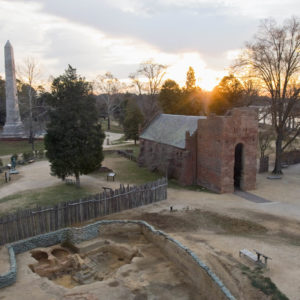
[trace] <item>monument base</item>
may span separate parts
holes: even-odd
[[[3,128],[3,130],[1,134],[1,138],[26,138],[26,135],[23,123],[22,122],[19,122],[15,123],[6,123]]]
[[[16,170],[10,170],[9,173],[12,174],[18,174],[20,173]]]

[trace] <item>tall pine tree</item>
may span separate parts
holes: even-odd
[[[196,81],[194,69],[190,66],[187,72],[186,79],[186,89],[187,91],[191,91],[195,89],[196,87]]]
[[[91,86],[84,78],[78,76],[75,69],[69,66],[65,73],[55,79],[52,84],[52,91],[48,98],[53,108],[50,114],[50,121],[47,127],[47,133],[45,137],[45,147],[47,151],[47,156],[51,164],[51,170],[53,174],[64,180],[66,176],[75,175],[77,186],[80,186],[80,175],[89,173],[100,167],[103,159],[102,146],[104,136],[99,122],[96,108]]]
[[[125,138],[128,139],[133,139],[135,143],[135,144],[139,137],[139,127],[143,122],[144,118],[138,106],[134,100],[133,99],[129,99],[126,106],[125,113],[124,128]]]

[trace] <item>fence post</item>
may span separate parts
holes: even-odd
[[[156,202],[167,198],[167,179],[163,178],[154,182],[147,183],[139,186],[125,186],[121,184],[119,189],[112,191],[94,195],[77,201],[72,201],[60,203],[51,207],[36,207],[35,209],[19,211],[14,214],[5,215],[0,218],[0,245],[21,239],[66,227],[79,222],[83,222],[90,219],[129,209]]]

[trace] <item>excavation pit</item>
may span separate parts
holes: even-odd
[[[77,250],[80,254],[59,245],[56,245],[48,248],[36,249],[31,252],[32,257],[38,262],[34,264],[30,264],[30,269],[42,277],[46,277],[58,284],[68,288],[72,288],[79,285],[83,285],[112,278],[115,272],[124,265],[130,263],[135,256],[141,256],[138,250],[125,245],[115,243],[108,240],[94,239],[85,243],[74,245],[72,248]]]
[[[125,220],[111,221],[101,221],[79,228],[68,228],[35,237],[9,245],[12,257],[17,253],[19,262],[26,261],[26,265],[17,272],[27,273],[25,280],[37,280],[36,283],[40,282],[39,292],[46,298],[50,295],[55,295],[60,299],[99,299],[99,295],[104,298],[119,300],[124,299],[147,299],[147,298],[180,300],[197,299],[234,299],[226,288],[218,278],[194,253],[164,232],[156,230],[146,222]],[[43,277],[39,282],[37,275]],[[44,248],[36,248],[40,246],[47,246]],[[28,273],[28,266],[32,269]]]

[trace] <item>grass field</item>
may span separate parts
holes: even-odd
[[[0,156],[9,155],[16,154],[14,153],[20,154],[22,153],[31,151],[31,144],[29,144],[27,140],[23,140],[25,141],[0,141]],[[35,141],[35,149],[38,150],[44,149],[44,141],[42,140],[37,140],[39,141]]]
[[[136,157],[140,156],[139,155],[140,149],[138,143],[137,145],[131,144],[123,144],[119,145],[115,145],[115,147],[108,149],[106,150],[133,150],[133,155]],[[104,148],[104,152],[105,154],[105,150]]]
[[[116,181],[121,183],[136,184],[142,184],[150,181],[154,181],[162,177],[161,175],[157,173],[151,172],[145,168],[139,167],[137,163],[129,160],[116,154],[105,154],[105,159],[102,164],[102,165],[111,169],[116,173]],[[100,173],[95,171],[92,175],[97,177],[98,176],[103,177],[107,174]]]
[[[66,185],[65,183],[61,183],[61,184],[45,188],[39,189],[32,191],[26,191],[1,198],[0,200],[0,204],[4,204],[8,201],[15,204],[9,207],[9,210],[5,209],[5,205],[0,206],[0,214],[4,214],[9,211],[10,213],[18,209],[23,209],[32,208],[38,206],[43,206],[54,205],[61,202],[70,201],[78,199],[83,198],[91,194],[96,194],[97,192],[94,187],[87,186],[83,186],[80,188],[78,188],[74,185]]]
[[[107,129],[107,120],[102,120],[101,122],[101,126],[103,131],[107,131],[115,133],[124,133],[123,127],[118,125],[118,123],[114,121],[111,121],[110,124],[110,130]]]

